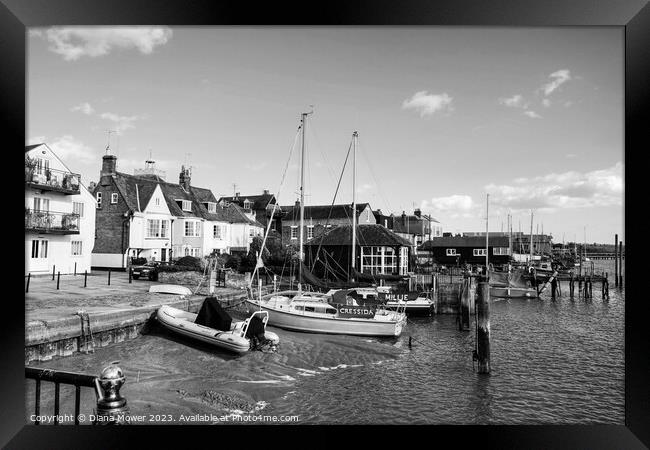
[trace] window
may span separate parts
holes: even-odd
[[[37,158],[36,173],[41,174],[45,174],[46,172],[49,168],[49,160],[41,158]]]
[[[81,256],[82,254],[82,241],[71,241],[71,254],[74,256]]]
[[[447,249],[446,250],[446,256],[455,256],[457,255],[456,250],[455,248],[449,248]]]
[[[36,211],[49,211],[49,199],[46,198],[34,197],[33,209]]]
[[[487,254],[487,253],[486,249],[482,248],[483,249],[473,249],[473,256],[486,256]]]
[[[191,202],[192,201],[186,200],[182,200],[182,210],[185,211],[192,211]]]
[[[118,202],[118,193],[111,193],[111,204],[117,204]]]
[[[494,247],[493,250],[493,255],[508,255],[510,254],[510,250],[508,247]]]
[[[213,228],[213,238],[216,239],[222,239],[222,227],[219,225],[214,225]]]
[[[159,219],[147,219],[146,238],[168,238],[168,221]]]
[[[368,209],[366,209],[366,221],[369,222],[370,222],[370,210]]]
[[[255,229],[253,227],[249,227],[249,237],[251,237],[252,238],[255,234]]]
[[[210,202],[208,202],[207,205],[208,212],[212,213],[216,213],[216,203]]]
[[[297,239],[298,235],[298,227],[296,226],[291,226],[290,235],[291,239],[293,240]]]
[[[401,247],[400,250],[400,269],[399,273],[402,275],[406,275],[408,270],[408,247]]]
[[[38,258],[47,258],[48,254],[48,240],[32,240],[32,247],[31,258],[35,259]]]
[[[185,221],[184,230],[184,236],[187,237],[200,237],[200,222],[196,221]]]
[[[314,236],[313,234],[314,230],[314,226],[312,225],[307,227],[307,237],[308,239],[312,239]]]
[[[200,249],[198,248],[192,248],[186,247],[184,251],[184,256],[187,256],[200,257]]]
[[[79,217],[83,217],[84,215],[84,204],[80,202],[73,202],[73,213],[79,215]]]
[[[158,197],[156,198],[155,199],[155,206],[159,206],[160,204],[160,198]]]
[[[97,192],[96,195],[97,208],[101,208],[102,200],[102,192]]]
[[[251,202],[247,200],[246,199],[243,203],[243,208],[246,209],[250,209]]]

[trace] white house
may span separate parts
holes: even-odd
[[[71,171],[68,167],[45,143],[25,147],[25,273],[50,273],[54,271],[65,274],[82,273],[91,269],[91,253],[93,249],[95,234],[95,198],[83,184],[80,175]]]

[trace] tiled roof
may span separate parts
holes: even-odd
[[[380,224],[364,224],[357,226],[356,230],[357,243],[361,246],[411,246],[411,243]],[[351,245],[352,241],[352,225],[341,225],[325,232],[325,233],[310,240],[304,245],[317,246],[321,244],[326,246],[330,245],[347,246]]]
[[[337,205],[306,205],[304,209],[304,219],[326,220],[329,216],[332,219],[352,219],[351,210],[352,212],[352,204],[341,204]],[[284,217],[289,220],[293,219],[298,220],[300,216],[300,207],[295,205],[289,206],[282,206],[281,209]],[[370,204],[367,203],[356,204],[357,216]]]
[[[446,248],[461,247],[484,248],[486,240],[484,236],[450,236],[446,237],[435,237],[423,243],[418,249],[423,250],[428,250],[432,248]],[[488,237],[488,246],[505,247],[509,247],[509,240],[507,236],[501,236],[497,237]]]
[[[243,207],[244,201],[247,200],[252,202],[251,209],[265,209],[272,200],[274,200],[274,194],[266,194],[243,196],[241,195],[237,197],[222,197],[217,201],[225,201],[229,203],[234,203],[238,205]]]
[[[38,143],[40,144],[37,144],[25,146],[25,153],[29,152],[30,151],[35,148],[39,147],[40,146],[44,144],[42,143]]]
[[[120,191],[127,204],[128,207],[134,211],[141,211],[145,209],[158,183],[157,181],[149,178],[142,178],[119,172],[117,172],[113,178],[116,185]],[[140,208],[138,208],[138,196],[139,198],[139,202]]]
[[[247,223],[254,226],[260,227],[264,227],[262,224],[255,220],[250,219],[245,213],[241,207],[235,204],[231,204],[225,208],[227,210],[229,217],[231,223]]]

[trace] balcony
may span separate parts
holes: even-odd
[[[79,215],[72,213],[63,213],[47,211],[38,211],[30,209],[25,209],[25,231],[36,233],[59,234],[79,234]]]
[[[80,194],[80,183],[81,175],[60,170],[40,167],[30,167],[26,160],[25,169],[25,184],[31,188],[47,191],[59,192],[68,195]]]

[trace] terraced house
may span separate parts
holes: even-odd
[[[221,206],[209,189],[191,186],[191,172],[189,168],[181,167],[178,184],[166,182],[162,173],[156,170],[153,161],[147,161],[145,169],[136,171],[134,175],[116,171],[117,157],[107,154],[103,158],[100,180],[94,189],[97,215],[95,245],[92,265],[96,267],[127,268],[130,257],[143,257],[150,260],[167,261],[184,256],[202,257],[214,253],[247,252],[253,236],[261,233],[262,225],[247,218],[237,205]]]
[[[65,163],[45,144],[25,146],[25,274],[49,273],[54,270],[65,274],[90,270],[95,230],[95,203],[92,195],[82,183],[80,175],[71,171]]]

